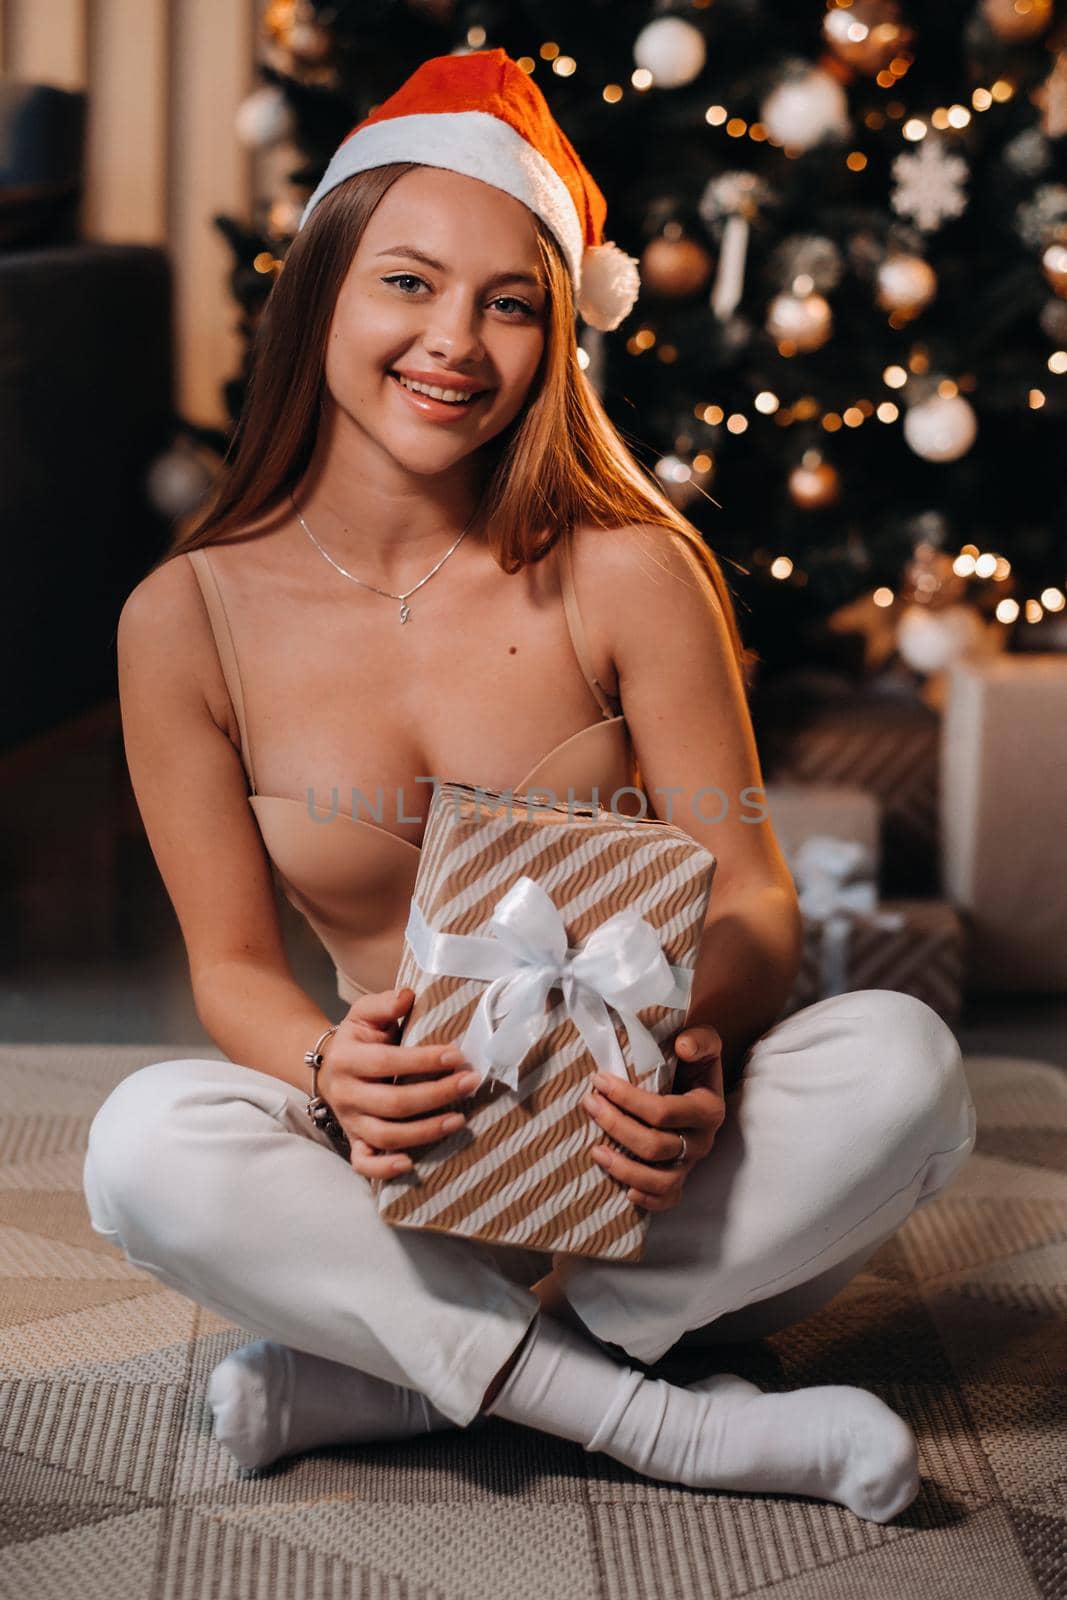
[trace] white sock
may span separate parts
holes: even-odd
[[[212,1370],[205,1392],[214,1417],[214,1434],[244,1468],[265,1467],[281,1457],[331,1445],[403,1438],[457,1426],[418,1391],[383,1380],[351,1367],[273,1341],[259,1340],[236,1349]]]
[[[617,1364],[563,1322],[537,1315],[513,1368],[486,1412],[581,1443],[589,1451],[599,1450],[647,1476],[694,1487],[810,1496],[843,1504],[862,1518],[882,1523],[892,1520],[914,1499],[920,1488],[915,1440],[908,1424],[872,1393],[852,1386],[828,1385],[768,1395],[735,1374],[718,1374],[683,1388]]]

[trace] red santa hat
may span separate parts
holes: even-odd
[[[501,48],[434,57],[420,65],[401,87],[349,133],[334,154],[301,216],[301,229],[319,200],[330,190],[357,172],[396,162],[415,162],[454,171],[486,182],[519,199],[547,225],[559,243],[571,272],[578,312],[590,326],[606,331],[616,328],[634,306],[640,285],[636,261],[603,236],[607,202],[552,114],[539,87]]]

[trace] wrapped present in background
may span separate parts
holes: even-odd
[[[598,805],[548,803],[444,782],[430,808],[396,985],[416,992],[399,1040],[404,1045],[454,1042],[484,1077],[475,1092],[458,1103],[468,1120],[455,1134],[410,1150],[414,1169],[395,1178],[372,1180],[380,1216],[393,1225],[433,1230],[526,1249],[638,1261],[651,1215],[627,1199],[626,1188],[591,1160],[590,1149],[607,1138],[580,1104],[597,1069],[613,1072],[651,1092],[670,1093],[677,1061],[671,1045],[685,1023],[716,860],[679,827],[657,819],[625,817]]]
[[[862,843],[813,834],[790,856],[805,932],[799,973],[783,1017],[828,996],[870,988],[883,988],[913,995],[927,1003],[952,1025],[961,1013],[965,965],[965,927],[957,910],[941,899],[892,900],[879,904],[871,854]]]
[[[764,794],[775,835],[787,860],[791,859],[810,837],[820,835],[861,844],[867,853],[870,875],[878,882],[880,867],[882,806],[873,792],[852,785],[836,784],[769,783],[764,784]]]
[[[936,895],[943,892],[939,851],[940,716],[916,695],[903,692],[898,686],[849,686],[826,674],[796,674],[767,688],[752,704],[763,773],[768,785],[834,785],[867,790],[881,806],[881,893],[894,896]]]

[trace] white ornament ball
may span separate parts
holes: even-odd
[[[239,105],[235,118],[235,130],[239,140],[246,148],[263,149],[290,136],[295,128],[295,119],[290,106],[282,90],[274,85],[265,85],[252,93]]]
[[[665,88],[678,87],[693,81],[703,68],[707,56],[703,33],[689,22],[677,17],[664,17],[651,22],[642,29],[634,43],[634,58],[638,66],[651,72],[655,85]]]
[[[800,297],[784,291],[773,298],[768,308],[766,323],[767,330],[777,342],[790,342],[799,351],[810,352],[820,348],[833,333],[832,309],[826,299],[816,292]]]
[[[977,433],[977,419],[969,402],[962,395],[948,396],[934,395],[911,407],[904,416],[903,429],[906,442],[916,455],[931,462],[947,462],[956,460],[965,454],[973,444]]]
[[[190,447],[178,445],[168,449],[151,463],[146,475],[146,488],[150,503],[162,515],[172,520],[193,511],[207,495],[214,481],[213,476],[205,462]]]
[[[878,267],[876,275],[877,301],[883,309],[897,312],[909,317],[917,316],[937,293],[938,281],[935,271],[923,257],[910,253],[901,252],[887,256]]]
[[[845,91],[835,78],[821,68],[813,68],[802,77],[785,79],[768,94],[761,107],[760,118],[772,139],[782,145],[804,150],[816,145],[829,134],[845,134],[848,130],[848,103]]]
[[[942,671],[955,662],[982,651],[985,641],[985,628],[979,615],[971,606],[955,605],[934,611],[923,605],[910,605],[903,613],[898,623],[897,644],[901,657],[917,672],[930,674]]]

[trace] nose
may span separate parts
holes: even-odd
[[[477,316],[473,303],[458,295],[442,297],[434,307],[424,338],[428,354],[447,363],[453,371],[462,366],[478,362],[484,356],[484,346],[479,332]]]

